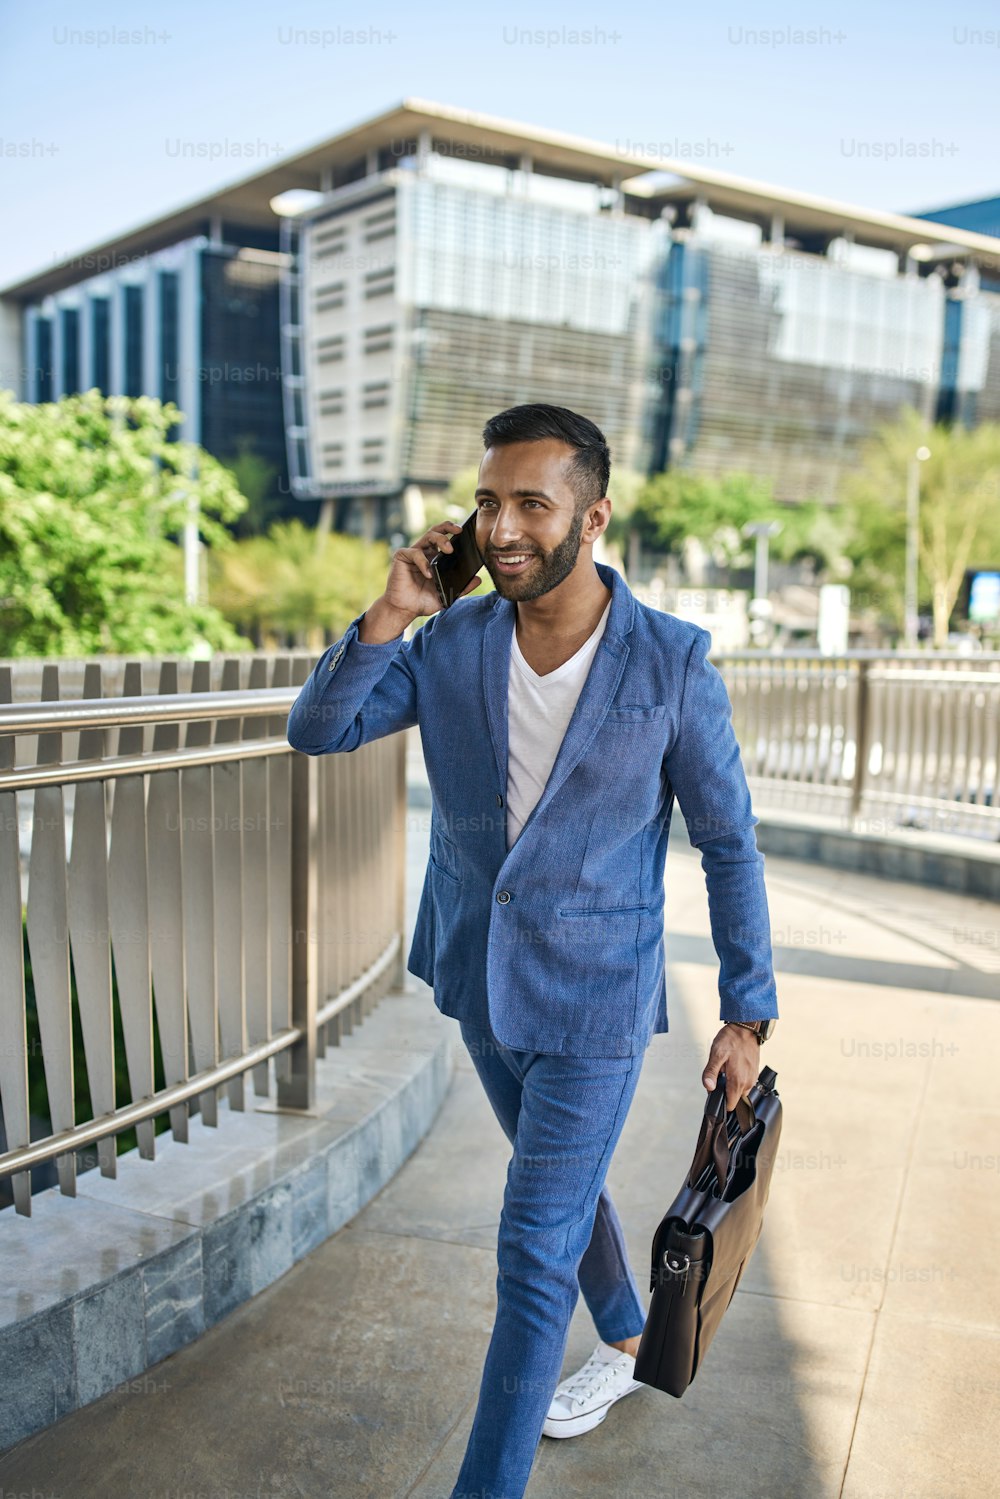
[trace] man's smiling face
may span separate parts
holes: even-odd
[[[554,438],[490,446],[482,459],[476,493],[477,515],[476,539],[497,592],[506,599],[530,601],[548,592],[572,572],[578,561],[582,544],[591,544],[606,526],[611,506],[606,499],[580,506],[570,470],[577,451],[572,446]],[[595,519],[594,510],[603,507]]]

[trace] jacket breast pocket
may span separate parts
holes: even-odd
[[[670,704],[653,704],[649,705],[635,704],[625,704],[612,707],[608,710],[607,719],[613,723],[633,723],[656,722],[663,719],[670,711]]]

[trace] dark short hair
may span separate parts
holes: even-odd
[[[569,469],[579,511],[606,496],[610,475],[611,461],[609,447],[602,432],[591,420],[563,407],[541,403],[514,406],[492,417],[483,428],[484,448],[554,438],[578,449]]]

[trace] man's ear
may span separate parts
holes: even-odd
[[[597,536],[604,533],[609,523],[611,515],[611,497],[605,496],[594,504],[588,507],[587,518],[588,528],[593,522],[594,513],[601,507],[608,507],[601,513],[599,526],[591,539],[596,540]]]

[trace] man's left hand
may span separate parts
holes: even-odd
[[[740,1097],[744,1097],[757,1080],[760,1068],[760,1045],[754,1034],[744,1027],[727,1024],[723,1026],[713,1041],[707,1066],[702,1075],[703,1084],[709,1093],[715,1092],[720,1071],[724,1070],[726,1077],[726,1106],[728,1111],[732,1111]]]

